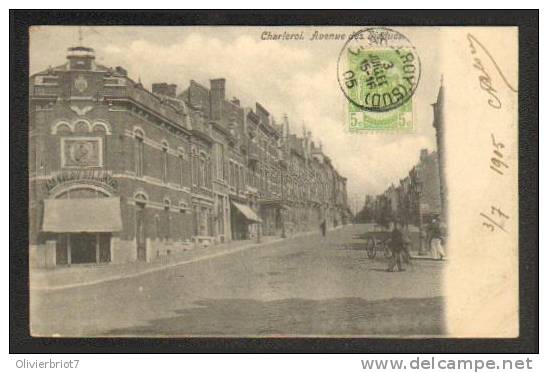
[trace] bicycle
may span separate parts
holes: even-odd
[[[382,240],[375,237],[370,237],[367,242],[366,251],[369,259],[373,259],[376,257],[377,251],[383,251],[384,257],[388,259],[393,255],[390,249],[389,244],[390,239],[388,238]]]

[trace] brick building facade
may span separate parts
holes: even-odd
[[[278,124],[262,105],[256,104],[254,109],[242,107],[237,99],[226,100],[224,79],[210,80],[210,88],[193,81],[179,95],[175,84],[157,83],[149,91],[129,77],[123,67],[109,68],[96,63],[93,49],[83,47],[69,48],[66,64],[32,75],[30,79],[29,167],[30,177],[30,245],[32,265],[50,267],[67,264],[148,261],[188,248],[266,235],[282,235],[315,228],[323,218],[333,225],[345,223],[349,215],[346,198],[346,179],[339,175],[321,149],[312,143],[310,132],[302,138],[289,134],[288,118]]]

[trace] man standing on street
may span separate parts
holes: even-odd
[[[442,237],[440,225],[439,221],[435,218],[432,223],[431,244],[432,256],[434,259],[443,260],[445,256],[445,252],[443,248]]]
[[[398,222],[394,222],[394,227],[391,233],[390,245],[392,256],[391,261],[391,266],[386,270],[393,273],[397,267],[398,272],[404,271],[401,258],[403,249],[404,241],[403,233],[401,231],[398,227]]]
[[[321,233],[322,231],[322,236],[325,237],[326,235],[326,221],[324,218],[322,222],[320,225]]]

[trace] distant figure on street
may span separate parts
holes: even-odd
[[[445,252],[443,246],[442,235],[439,221],[437,219],[433,219],[432,223],[431,232],[431,246],[432,256],[434,259],[443,260],[445,256]]]
[[[326,235],[326,221],[324,218],[322,222],[320,225],[320,229],[322,233],[322,236],[325,237]]]
[[[404,236],[402,232],[398,227],[398,222],[394,222],[394,227],[391,233],[390,247],[392,256],[390,265],[387,271],[392,272],[396,271],[396,267],[399,272],[404,271],[402,263],[402,255],[404,251]]]
[[[410,264],[411,258],[410,250],[411,246],[411,241],[409,237],[408,231],[404,230],[402,230],[402,253],[403,260],[406,264]]]
[[[419,255],[424,255],[423,252],[423,248],[428,247],[429,242],[428,241],[430,227],[428,226],[427,225],[426,229],[420,229],[419,232],[419,247],[418,249]]]

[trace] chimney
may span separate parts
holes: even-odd
[[[94,49],[81,46],[76,47],[72,47],[68,48],[67,54],[67,58],[69,62],[69,68],[72,70],[92,70],[94,67],[95,53]]]
[[[287,114],[284,114],[284,120],[283,127],[284,125],[283,135],[284,133],[284,138],[286,138],[290,135],[289,126],[289,122]]]
[[[122,76],[126,77],[127,75],[127,70],[120,66],[116,66],[115,71],[116,74]]]
[[[155,94],[167,96],[171,97],[175,97],[176,95],[177,84],[168,84],[164,82],[161,83],[153,83],[152,86],[152,92]]]
[[[225,99],[225,87],[226,81],[223,77],[218,79],[214,79],[210,80],[210,97],[211,115],[211,119],[216,120],[220,120],[221,118],[222,107],[222,103]]]
[[[421,149],[420,154],[420,159],[421,163],[424,159],[426,159],[428,155],[428,149]]]
[[[176,97],[177,84],[169,84],[168,87],[168,96],[172,97]]]
[[[225,98],[225,91],[226,79],[224,78],[217,78],[219,79],[214,79],[210,80],[210,85],[212,96],[215,95],[219,95],[217,96],[219,100],[224,100]]]

